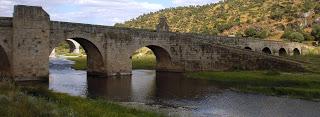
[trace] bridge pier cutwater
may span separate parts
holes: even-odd
[[[136,50],[142,47],[148,47],[154,52],[157,62],[156,71],[183,72],[206,71],[221,71],[238,69],[245,70],[257,70],[274,69],[286,71],[305,71],[300,63],[280,57],[276,57],[272,55],[261,54],[264,47],[261,48],[250,46],[260,42],[254,41],[247,41],[250,39],[244,39],[203,35],[199,35],[169,32],[169,28],[163,17],[159,26],[158,24],[158,31],[138,29],[121,28],[117,27],[85,24],[65,22],[51,21],[49,16],[41,7],[17,5],[14,9],[13,17],[0,17],[0,57],[1,61],[0,73],[10,77],[17,81],[42,80],[48,80],[49,70],[49,56],[52,51],[56,47],[62,42],[70,39],[80,44],[86,52],[88,59],[88,74],[93,75],[104,75],[108,76],[121,75],[131,75],[132,71],[131,56]],[[293,47],[280,47],[285,49],[290,48],[291,50],[287,50],[288,54],[293,53]],[[302,48],[298,47],[294,52],[298,51],[302,52]],[[276,52],[272,48],[271,53]],[[284,54],[284,50],[281,50],[281,54]],[[248,47],[252,50],[248,52]],[[253,52],[259,50],[261,52]]]

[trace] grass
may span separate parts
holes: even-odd
[[[136,55],[132,57],[132,68],[135,69],[155,69],[156,65],[156,57],[152,54],[146,54],[142,56],[140,56]]]
[[[32,87],[17,87],[11,83],[2,81],[0,84],[0,116],[5,117],[67,117],[157,117],[164,116],[159,114],[151,112],[142,111],[121,106],[117,104],[103,100],[97,99],[90,99],[78,97],[70,96],[66,94],[58,93],[54,93],[46,88],[34,86]]]
[[[240,71],[236,72],[207,72],[187,73],[187,77],[194,78],[206,79],[220,85],[223,85],[237,91],[244,92],[257,93],[261,93],[269,95],[284,95],[292,97],[305,99],[312,100],[316,100],[320,99],[320,74],[306,73],[283,73],[271,71]]]
[[[140,56],[136,56],[136,55],[132,57],[132,65],[133,69],[155,69],[156,63],[155,56],[151,54],[152,55],[147,54],[149,55]],[[84,57],[78,57],[66,58],[69,60],[75,61],[75,64],[71,67],[77,70],[86,70],[87,68],[87,59],[84,55]]]
[[[75,62],[75,63],[72,67],[73,69],[80,70],[86,70],[87,68],[87,57],[85,56],[81,56],[83,57],[71,57],[66,59],[71,60]]]
[[[320,73],[320,55],[305,55],[303,56],[291,56],[291,58],[296,59],[298,60],[307,62],[308,63],[304,63],[304,66],[309,70],[316,73]]]

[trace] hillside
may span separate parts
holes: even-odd
[[[117,24],[114,26],[123,27],[151,29],[155,29],[155,27],[158,22],[159,17],[164,16],[167,18],[171,31],[176,32],[183,32],[202,33],[214,35],[222,35],[226,36],[228,35],[256,37],[258,38],[275,39],[286,38],[286,35],[282,36],[286,30],[286,32],[298,32],[304,36],[304,40],[313,40],[313,37],[310,35],[311,31],[311,26],[316,23],[317,19],[320,15],[320,3],[315,0],[283,0],[279,1],[271,0],[226,0],[223,2],[201,6],[191,6],[185,7],[169,8],[147,14],[142,15],[134,19],[127,21],[122,24]],[[293,35],[297,37],[301,36]]]

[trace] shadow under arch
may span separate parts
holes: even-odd
[[[11,67],[9,59],[7,54],[2,46],[0,44],[0,78],[3,77],[9,77],[11,74]]]
[[[135,50],[134,51],[138,50],[144,47],[145,47],[151,50],[155,56],[156,58],[156,63],[155,70],[161,72],[161,71],[168,72],[175,71],[173,67],[172,62],[171,56],[168,51],[164,48],[160,46],[154,45],[146,45],[148,46],[143,46]],[[132,53],[131,55],[133,55]]]
[[[293,55],[301,55],[300,50],[298,48],[294,48],[296,49],[293,49]]]
[[[172,65],[171,57],[168,51],[165,49],[159,46],[153,45],[149,45],[145,47],[149,48],[153,52],[156,57],[156,71],[170,71],[170,68],[171,70],[173,66]]]
[[[245,47],[244,49],[246,50],[250,50],[251,52],[252,48],[248,47]]]
[[[287,56],[287,52],[284,48],[280,48],[279,51],[279,56]]]
[[[263,48],[262,52],[266,54],[271,55],[272,54],[271,50],[267,47]]]
[[[100,51],[96,45],[89,40],[84,38],[77,37],[71,38],[70,38],[63,40],[67,42],[70,41],[74,41],[78,43],[84,50],[87,56],[87,74],[90,75],[105,75],[104,72],[105,74],[104,60],[102,55]],[[53,51],[52,49],[51,51]]]

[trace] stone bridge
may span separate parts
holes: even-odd
[[[77,42],[85,49],[88,59],[88,75],[105,75],[109,76],[122,75],[130,75],[132,70],[131,59],[132,54],[138,49],[142,47],[148,47],[154,52],[157,62],[156,71],[182,72],[205,71],[221,71],[238,69],[243,70],[258,70],[273,69],[287,71],[303,71],[304,69],[300,63],[277,56],[264,54],[259,52],[245,50],[251,48],[251,50],[268,52],[264,48],[269,48],[268,53],[273,54],[281,53],[282,47],[287,54],[291,54],[295,51],[303,52],[304,47],[301,44],[264,41],[256,41],[248,39],[243,39],[227,37],[222,37],[168,32],[166,26],[160,23],[157,31],[149,30],[122,28],[107,26],[51,21],[49,15],[40,7],[17,5],[14,9],[13,17],[0,17],[0,74],[12,77],[15,81],[42,80],[48,80],[49,70],[49,56],[52,51],[56,47],[62,42],[70,39]]]

